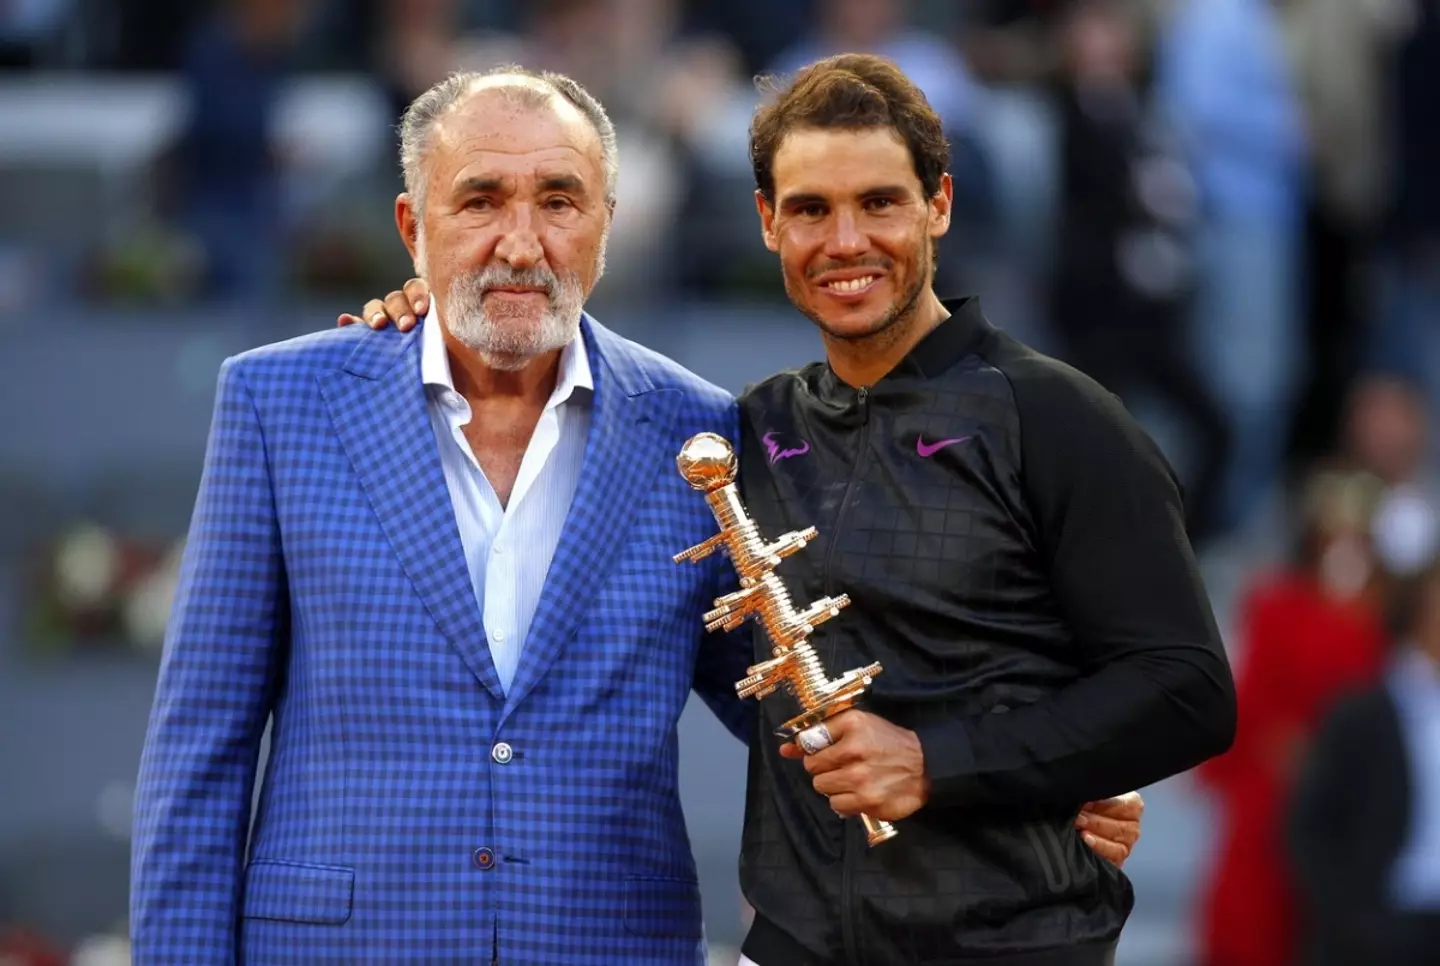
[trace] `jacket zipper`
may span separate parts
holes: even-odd
[[[861,426],[856,456],[837,515],[826,556],[825,567],[825,592],[830,595],[836,594],[833,565],[844,522],[858,478],[868,441],[868,389],[863,387],[858,390],[857,400],[860,408]],[[854,823],[847,821],[842,840],[841,924],[844,961],[853,964],[860,964],[857,932],[854,920],[853,873],[855,849]]]
[[[830,595],[837,593],[833,580],[833,562],[839,542],[838,537],[858,478],[860,466],[868,439],[868,389],[863,387],[858,390],[857,400],[860,408],[861,422],[859,444],[856,455],[837,516],[833,534],[826,553],[824,569],[825,594]]]

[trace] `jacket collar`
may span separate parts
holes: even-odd
[[[880,386],[894,379],[931,379],[947,371],[957,362],[978,350],[996,331],[984,315],[977,296],[941,300],[949,314],[884,376],[875,385]],[[858,391],[840,380],[827,361],[820,378],[820,388],[825,395],[849,398]]]

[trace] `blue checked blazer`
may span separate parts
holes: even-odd
[[[490,656],[423,397],[418,334],[350,326],[258,349],[225,361],[220,372],[212,429],[139,775],[132,871],[131,923],[135,966],[406,964],[633,966],[703,963],[704,945],[696,873],[677,789],[677,723],[692,686],[742,739],[754,722],[733,691],[751,655],[742,638],[704,636],[699,615],[735,582],[721,558],[677,566],[670,556],[716,532],[706,501],[679,477],[673,459],[687,437],[704,429],[738,439],[734,400],[675,364],[610,332],[588,317],[581,320],[597,389],[582,475],[512,687],[502,693]],[[272,746],[251,827],[256,760],[268,719]]]

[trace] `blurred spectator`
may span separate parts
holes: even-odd
[[[1393,120],[1394,192],[1386,237],[1393,283],[1375,353],[1378,365],[1409,375],[1425,386],[1432,407],[1440,406],[1440,174],[1440,124],[1436,124],[1435,95],[1440,89],[1440,6],[1432,0],[1402,0],[1407,18],[1389,78],[1387,104]]]
[[[1388,110],[1384,109],[1385,76],[1402,9],[1411,0],[1285,0],[1281,8],[1297,89],[1304,106],[1314,171],[1306,199],[1304,315],[1306,323],[1308,370],[1301,383],[1292,452],[1302,463],[1331,450],[1344,396],[1364,361],[1368,329],[1372,323],[1371,262],[1389,192]]]
[[[959,51],[942,37],[911,26],[907,0],[816,0],[811,30],[796,43],[781,53],[767,70],[785,76],[808,64],[836,53],[851,51],[874,53],[894,61],[923,91],[950,133],[963,133],[973,124],[975,84]]]
[[[1055,43],[1055,36],[1076,4],[1075,0],[972,0],[965,6],[960,43],[975,74],[987,81],[1003,84],[1045,85],[1064,69],[1065,56],[1062,45]],[[1148,42],[1175,0],[1119,0],[1117,5]]]
[[[1054,258],[1050,316],[1068,360],[1128,401],[1130,390],[1143,389],[1171,406],[1188,424],[1196,466],[1186,498],[1192,541],[1199,545],[1215,534],[1228,445],[1226,420],[1190,353],[1188,307],[1194,271],[1188,243],[1196,208],[1192,177],[1174,155],[1148,103],[1139,24],[1123,0],[1075,0],[1061,34],[1066,66],[1056,93],[1060,132],[1058,239]]]
[[[203,22],[188,39],[182,73],[191,98],[190,115],[180,155],[184,181],[181,204],[183,221],[201,244],[206,262],[205,295],[235,302],[274,300],[280,292],[285,262],[284,203],[280,165],[273,137],[275,112],[281,86],[289,74],[288,58],[306,6],[297,0],[226,0],[215,15]]]
[[[960,38],[961,48],[976,75],[988,82],[1003,84],[1042,84],[1049,81],[1058,69],[1053,30],[1068,0],[979,0],[970,6]]]
[[[1164,106],[1181,135],[1200,187],[1203,223],[1199,236],[1201,265],[1197,309],[1198,363],[1213,379],[1213,391],[1229,410],[1234,447],[1224,500],[1229,521],[1244,527],[1280,484],[1300,347],[1297,310],[1299,241],[1306,172],[1303,116],[1288,68],[1274,0],[1181,0],[1178,11],[1165,28],[1157,66]]]
[[[1429,422],[1423,394],[1413,382],[1378,372],[1362,378],[1355,385],[1345,401],[1344,418],[1341,428],[1344,457],[1354,468],[1372,473],[1389,487],[1423,480],[1431,471],[1425,460],[1429,444]]]
[[[1440,951],[1440,570],[1431,567],[1414,583],[1400,647],[1381,683],[1342,703],[1326,720],[1297,785],[1289,818],[1288,845],[1304,901],[1305,963],[1315,966],[1431,966]]]
[[[1425,398],[1417,385],[1398,377],[1374,374],[1359,381],[1346,402],[1342,457],[1350,467],[1376,475],[1384,487],[1376,509],[1372,531],[1374,545],[1381,564],[1392,577],[1410,577],[1435,556],[1440,535],[1440,494],[1429,463],[1430,422]]]
[[[720,35],[728,38],[735,44],[741,58],[742,72],[749,77],[761,73],[786,49],[792,45],[809,28],[814,0],[691,0],[687,5],[688,28],[698,33]]]
[[[1303,497],[1297,552],[1290,566],[1257,582],[1242,602],[1240,655],[1237,662],[1238,732],[1232,751],[1203,765],[1197,776],[1215,794],[1219,827],[1216,860],[1201,894],[1199,966],[1286,966],[1295,952],[1294,891],[1283,853],[1283,810],[1296,770],[1320,720],[1341,693],[1370,684],[1383,663],[1386,640],[1378,600],[1380,575],[1370,546],[1369,531],[1378,483],[1366,475],[1321,473],[1310,482]]]
[[[394,123],[398,125],[405,109],[416,97],[457,67],[457,33],[459,25],[458,0],[381,0],[377,74],[388,95]],[[401,178],[397,163],[395,173],[397,185]],[[386,155],[393,161],[393,150]]]

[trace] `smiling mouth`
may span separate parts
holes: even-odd
[[[878,280],[878,275],[867,275],[858,278],[834,281],[825,283],[823,287],[830,291],[842,294],[852,294],[862,291]]]

